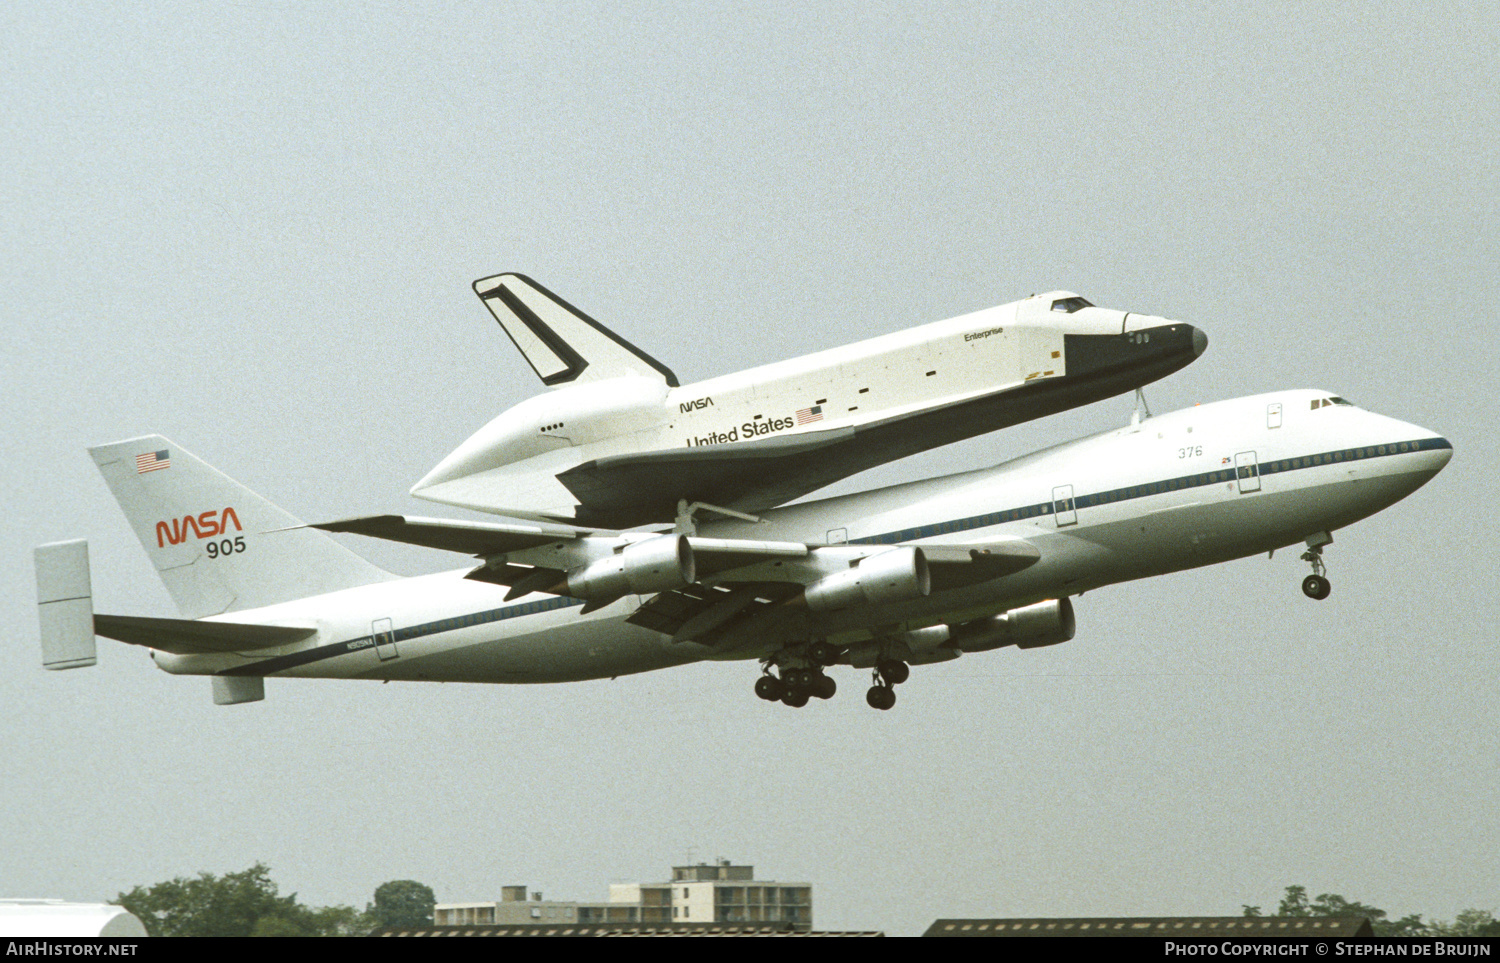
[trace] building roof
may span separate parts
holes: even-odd
[[[385,927],[376,930],[370,935],[380,937],[502,937],[506,936],[551,937],[733,936],[802,937],[861,937],[884,936],[881,931],[832,931],[810,932],[797,929],[795,924],[788,922],[763,923],[681,922],[623,923],[580,924],[560,922],[545,924],[495,925],[491,924],[411,927]]]
[[[1242,917],[1023,918],[1019,919],[939,919],[922,935],[930,937],[1075,937],[1098,936],[1108,937],[1137,936],[1158,938],[1291,937],[1357,937],[1374,935],[1370,921],[1364,917]]]

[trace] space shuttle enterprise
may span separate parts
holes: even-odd
[[[680,530],[692,531],[694,511],[744,515],[775,507],[859,472],[903,457],[1130,391],[1179,370],[1203,353],[1208,338],[1192,325],[1149,315],[1102,308],[1071,292],[1057,291],[825,351],[684,385],[668,368],[526,276],[504,273],[474,282],[475,291],[550,391],[515,406],[492,420],[436,466],[410,493],[422,499],[491,513],[616,529],[676,521]]]

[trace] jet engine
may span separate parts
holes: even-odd
[[[696,563],[686,535],[663,535],[628,544],[622,550],[569,572],[563,591],[566,595],[591,601],[611,601],[627,594],[653,594],[678,588],[696,581]]]
[[[1074,611],[1069,598],[1064,597],[1014,609],[990,618],[953,626],[951,644],[964,652],[987,651],[1014,644],[1022,650],[1061,643],[1073,639],[1076,629]]]
[[[873,604],[904,601],[927,596],[931,590],[931,582],[926,558],[919,548],[905,547],[865,557],[850,569],[827,576],[807,586],[804,595],[807,607],[815,611],[831,611],[859,604]]]

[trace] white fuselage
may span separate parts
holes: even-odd
[[[1441,470],[1453,453],[1447,441],[1425,429],[1330,400],[1327,392],[1293,390],[1194,407],[1035,453],[997,467],[776,509],[759,523],[725,522],[700,527],[702,536],[861,546],[978,544],[1023,538],[1041,552],[1035,565],[1002,578],[913,600],[809,614],[792,629],[721,638],[713,648],[672,638],[625,621],[644,601],[633,596],[584,615],[577,600],[537,594],[503,604],[501,587],[465,579],[466,570],[367,586],[224,616],[223,620],[317,627],[317,636],[291,647],[241,655],[152,655],[169,672],[479,682],[557,682],[622,675],[707,659],[759,658],[807,637],[850,642],[872,634],[968,620],[1112,584],[1260,553],[1349,525],[1406,497]],[[754,568],[733,571],[735,580],[756,580]]]
[[[522,517],[574,518],[581,502],[559,476],[590,462],[644,453],[796,439],[910,420],[917,433],[920,416],[1020,389],[1038,390],[1051,381],[1060,397],[1076,382],[1076,400],[1055,403],[1054,409],[1092,401],[1151,381],[1195,358],[1191,335],[1181,336],[1180,357],[1165,367],[1149,349],[1150,330],[1192,332],[1191,328],[1159,317],[1089,306],[1062,313],[1049,308],[1077,295],[1051,293],[800,357],[676,387],[649,377],[626,375],[560,387],[514,406],[476,432],[413,487],[416,497],[461,507]],[[1095,369],[1103,353],[1075,349],[1071,371],[1065,341],[1071,335],[1101,340],[1140,337],[1141,358],[1155,358],[1159,365],[1141,363],[1139,378],[1127,384],[1115,373],[1104,388]],[[992,430],[1007,422],[973,418],[962,438]],[[883,458],[872,454],[851,467],[849,474]],[[1133,353],[1114,345],[1111,358],[1129,359]],[[919,441],[900,446],[902,453],[923,449]],[[952,440],[928,429],[934,445]]]

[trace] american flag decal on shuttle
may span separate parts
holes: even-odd
[[[797,425],[803,425],[823,420],[823,418],[821,406],[815,406],[805,409],[799,409],[796,413]]]
[[[143,473],[170,468],[169,449],[140,454],[136,456],[136,467],[137,473]]]

